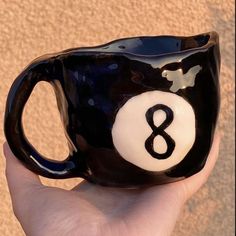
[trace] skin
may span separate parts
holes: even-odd
[[[143,189],[124,189],[104,187],[98,186],[84,181],[70,191],[52,187],[44,186],[40,181],[39,177],[24,167],[13,155],[7,143],[4,144],[4,154],[6,158],[6,175],[13,207],[14,213],[21,225],[27,236],[52,236],[56,235],[85,236],[116,236],[120,235],[139,236],[166,236],[171,235],[182,207],[191,196],[198,191],[201,186],[206,182],[215,164],[219,151],[220,135],[216,134],[214,140],[213,145],[205,166],[200,172],[184,180],[177,182]]]

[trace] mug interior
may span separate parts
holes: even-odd
[[[186,37],[164,36],[148,36],[119,39],[111,42],[107,44],[96,47],[92,47],[80,48],[79,51],[91,51],[104,52],[117,53],[122,52],[127,53],[144,56],[157,55],[172,53],[183,51],[189,49],[197,48],[205,46],[208,42],[210,38],[210,34],[201,34],[201,35]]]

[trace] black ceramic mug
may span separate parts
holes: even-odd
[[[219,108],[219,77],[220,58],[218,36],[216,32],[212,32],[189,37],[159,36],[155,37],[138,37],[121,39],[96,47],[79,48],[67,50],[59,53],[46,55],[35,60],[16,78],[10,90],[6,104],[5,121],[5,135],[10,147],[14,154],[27,168],[40,175],[51,178],[60,178],[81,177],[91,182],[110,186],[129,187],[167,183],[182,179],[195,174],[203,168],[212,144]],[[62,162],[50,160],[38,153],[25,136],[22,126],[22,113],[25,105],[35,85],[41,81],[50,82],[55,91],[58,107],[61,115],[70,152],[68,157]]]

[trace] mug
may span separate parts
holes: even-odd
[[[13,153],[27,168],[39,175],[51,178],[62,178],[81,177],[91,182],[106,186],[121,187],[128,187],[147,186],[172,182],[186,178],[200,171],[204,166],[211,147],[218,116],[220,99],[219,94],[219,74],[220,62],[219,41],[217,32],[210,32],[193,36],[184,37],[176,36],[145,36],[119,39],[100,46],[78,48],[66,50],[59,53],[45,55],[36,59],[17,77],[9,91],[6,105],[4,129],[6,138]],[[68,157],[63,161],[50,160],[43,156],[30,144],[25,135],[22,125],[22,115],[24,107],[35,85],[41,81],[48,81],[53,87],[69,147]]]

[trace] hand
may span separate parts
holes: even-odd
[[[46,236],[63,235],[77,236],[81,235],[86,236],[118,236],[116,235],[143,236],[166,236],[171,234],[178,216],[183,205],[207,180],[214,166],[218,155],[220,139],[216,134],[213,145],[206,164],[202,171],[184,180],[177,182],[144,189],[122,189],[98,186],[84,181],[70,191],[57,188],[44,186],[40,181],[39,177],[24,167],[13,155],[6,142],[4,145],[4,153],[6,157],[6,175],[11,196],[14,213],[21,224],[27,236]]]

